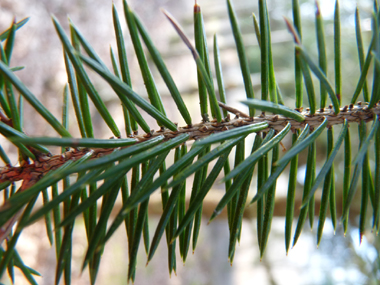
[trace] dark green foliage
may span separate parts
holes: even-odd
[[[124,0],[124,13],[131,40],[148,96],[149,102],[134,91],[132,86],[121,22],[114,6],[112,11],[117,50],[110,49],[112,71],[108,68],[76,26],[70,21],[71,40],[55,18],[53,22],[63,46],[68,83],[64,86],[62,123],[39,101],[14,73],[20,68],[10,66],[16,32],[28,19],[12,24],[10,29],[0,34],[0,133],[18,148],[20,166],[13,167],[4,149],[0,145],[0,157],[6,166],[0,170],[0,189],[4,194],[4,204],[0,208],[0,241],[7,239],[0,247],[0,276],[7,272],[13,281],[15,266],[20,269],[30,284],[36,284],[33,275],[39,274],[24,264],[15,247],[22,230],[41,218],[45,219],[47,235],[57,254],[56,285],[63,278],[66,285],[71,283],[72,234],[77,216],[83,216],[88,245],[81,269],[89,268],[91,284],[95,284],[103,249],[121,224],[125,224],[129,252],[128,281],[135,281],[139,245],[143,242],[148,262],[152,259],[164,234],[168,250],[169,274],[176,271],[176,249],[178,244],[181,260],[186,261],[191,242],[194,251],[198,240],[205,197],[218,182],[223,168],[225,191],[210,218],[209,223],[226,207],[230,234],[228,256],[230,263],[234,258],[236,244],[241,238],[244,209],[249,202],[257,204],[257,227],[260,256],[264,256],[276,204],[276,183],[281,174],[289,173],[285,223],[285,249],[289,251],[292,235],[295,246],[308,216],[313,226],[315,201],[320,201],[317,243],[321,241],[326,218],[329,212],[335,230],[340,218],[346,233],[351,205],[357,191],[361,189],[359,235],[363,235],[371,207],[373,231],[378,232],[380,227],[380,129],[379,124],[380,73],[379,12],[374,10],[371,41],[365,56],[358,9],[356,12],[356,35],[360,72],[352,98],[342,97],[342,91],[341,26],[339,4],[336,0],[334,19],[334,44],[331,48],[325,40],[324,21],[317,2],[316,8],[317,59],[301,43],[301,17],[298,0],[292,0],[294,25],[286,18],[285,23],[294,39],[295,109],[284,106],[279,84],[276,80],[272,50],[270,25],[266,0],[259,0],[259,22],[254,15],[254,27],[259,44],[261,73],[261,100],[254,99],[251,76],[245,47],[232,1],[227,0],[227,8],[247,99],[243,103],[249,107],[249,115],[228,106],[217,39],[215,34],[213,53],[211,57],[200,7],[196,4],[194,10],[195,48],[172,16],[164,12],[181,39],[190,50],[197,67],[201,118],[192,117],[160,54],[140,20]],[[90,68],[111,86],[122,105],[127,138],[123,138],[112,116],[87,73]],[[59,137],[28,137],[23,128],[23,103],[24,99],[55,129]],[[179,127],[169,119],[148,63],[149,58],[141,40],[164,81],[187,126]],[[93,138],[94,127],[89,108],[89,99],[93,102],[97,110],[114,135],[114,139]],[[295,232],[291,231],[295,219],[297,179],[301,154],[304,149],[307,154],[301,207]],[[161,190],[162,215],[152,237],[149,228],[148,210],[151,196],[157,189]],[[316,149],[320,135],[327,133],[327,149],[318,174]],[[81,138],[73,138],[69,132],[69,97],[72,103]],[[359,123],[359,149],[352,158],[350,124]],[[343,183],[336,182],[334,162],[340,150],[344,158]],[[334,87],[328,78],[326,51],[334,49]],[[44,145],[62,146],[62,155],[52,156]],[[292,132],[291,146],[283,155],[280,151],[280,146]],[[111,214],[120,192],[123,206],[113,219]],[[152,117],[160,128],[158,132],[144,120],[146,116]],[[372,92],[367,85],[371,63],[373,68]],[[303,94],[306,90],[309,110],[303,112]],[[253,197],[249,193],[253,179],[257,180],[257,188]],[[316,84],[320,85],[319,107],[314,88]],[[354,105],[361,91],[366,102]],[[35,202],[41,193],[43,205],[36,207]],[[23,183],[19,191],[15,191],[15,180]],[[334,124],[341,130],[334,141]],[[338,191],[342,192],[343,201],[335,201]],[[215,67],[216,86],[212,72],[212,58]],[[190,201],[186,200],[188,188],[192,187]],[[263,111],[260,116],[254,117],[255,108]],[[253,145],[249,145],[248,136],[255,136]],[[170,154],[174,151],[174,162],[170,164]],[[343,210],[339,213],[337,203],[342,203]],[[245,152],[246,146],[252,151],[248,156]],[[234,168],[228,159],[234,156]],[[192,174],[194,178],[191,186],[188,179]],[[235,114],[237,118],[231,119],[228,112]],[[374,157],[374,167],[370,162],[370,155]],[[321,198],[315,196],[322,187]],[[137,134],[139,126],[144,134]],[[137,106],[147,114],[142,115]],[[17,220],[17,228],[11,230]],[[75,176],[70,183],[69,175]],[[349,106],[339,107],[350,102]]]

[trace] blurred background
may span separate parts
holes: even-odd
[[[284,220],[288,169],[277,184],[276,212],[265,257],[260,261],[257,240],[255,213],[254,207],[247,208],[240,245],[237,247],[233,267],[229,264],[227,256],[229,236],[225,215],[206,226],[208,218],[223,194],[221,185],[216,185],[207,198],[204,207],[205,215],[197,248],[194,255],[189,256],[183,267],[178,256],[177,274],[170,277],[167,270],[167,249],[165,243],[161,244],[153,260],[145,268],[146,258],[144,250],[140,249],[135,284],[347,284],[376,284],[380,278],[379,256],[380,240],[369,230],[359,246],[358,219],[360,199],[352,207],[349,233],[344,238],[340,224],[335,234],[329,220],[326,221],[323,238],[320,247],[316,249],[316,216],[314,228],[306,227],[297,244],[286,257],[284,241]],[[116,48],[112,19],[112,1],[68,0],[1,0],[0,5],[0,31],[7,29],[15,16],[17,20],[30,16],[29,22],[18,31],[11,66],[26,66],[16,73],[33,93],[59,118],[61,113],[63,88],[67,81],[61,46],[50,17],[54,13],[68,33],[68,17],[72,20],[106,63],[110,66],[109,47]],[[195,122],[201,121],[197,91],[196,67],[190,53],[161,12],[161,8],[168,10],[180,23],[189,37],[193,39],[193,0],[131,0],[127,1],[140,17],[162,55],[177,84]],[[216,32],[219,42],[228,104],[244,111],[244,107],[239,102],[245,95],[238,59],[227,13],[225,1],[209,0],[199,0],[207,31],[209,49],[212,50],[212,37]],[[276,78],[279,84],[287,106],[295,107],[293,42],[282,17],[292,18],[291,0],[268,0]],[[356,47],[354,14],[357,6],[360,12],[364,43],[367,50],[370,37],[372,1],[341,0],[343,104],[349,103],[359,75],[359,66]],[[39,284],[53,284],[55,271],[55,250],[51,248],[46,237],[44,222],[40,221],[25,230],[16,247],[27,265],[39,271],[43,277],[38,279]],[[97,284],[126,284],[126,271],[128,262],[127,241],[124,227],[120,227],[114,237],[109,241],[102,259]],[[252,13],[258,14],[257,1],[233,0],[244,37],[256,97],[260,99],[260,55],[252,20]],[[72,284],[89,284],[88,272],[81,274],[79,269],[87,247],[83,221],[78,218],[74,232]],[[300,1],[304,44],[316,60],[317,56],[315,37],[315,2],[311,0]],[[332,83],[334,76],[333,47],[333,17],[335,1],[321,0],[320,5],[325,24],[327,54],[329,58],[328,75]],[[123,131],[123,116],[119,100],[108,86],[95,74],[90,72],[91,78],[119,126]],[[52,136],[56,133],[25,102],[24,117],[24,129],[29,136]],[[125,23],[122,21],[130,66],[133,89],[138,93],[147,96]],[[158,72],[152,64],[151,69],[171,120],[185,126]],[[108,138],[112,135],[93,107],[94,132],[97,138]],[[152,199],[149,223],[152,234],[158,222],[160,211],[159,194]],[[337,201],[341,195],[343,163],[341,151],[336,160]],[[298,198],[302,195],[306,156],[301,154],[299,160]],[[317,155],[321,166],[326,159],[326,140],[323,135],[319,140]],[[1,137],[0,142],[16,165],[18,153]],[[73,112],[70,118],[70,132],[79,138],[79,132]],[[113,0],[120,17],[124,20],[121,0]],[[16,272],[16,284],[26,284],[20,272]],[[251,195],[257,190],[253,181]],[[155,127],[155,121],[147,119],[148,123]],[[10,284],[4,276],[0,282]],[[352,126],[352,138],[357,128]],[[305,93],[304,106],[308,105]],[[320,85],[315,83],[316,93]]]

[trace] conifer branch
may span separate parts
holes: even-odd
[[[265,122],[270,126],[260,132],[268,132],[271,128],[277,132],[282,130],[290,122],[292,131],[304,128],[307,124],[311,129],[317,128],[326,117],[328,122],[326,128],[336,125],[343,124],[346,119],[350,123],[354,122],[358,123],[362,121],[368,122],[373,120],[376,115],[380,114],[380,105],[377,104],[374,108],[369,110],[366,103],[359,102],[355,105],[351,104],[343,107],[338,115],[335,114],[331,107],[317,110],[315,114],[311,116],[308,109],[302,113],[305,117],[304,122],[299,122],[293,119],[280,115],[268,115],[263,112],[261,115],[253,118],[241,118],[238,116],[245,113],[223,104],[226,110],[230,112],[234,110],[236,116],[233,120],[228,116],[220,123],[215,121],[198,123],[190,126],[181,127],[175,132],[164,128],[147,134],[133,136],[139,143],[153,138],[162,135],[166,141],[174,138],[181,134],[189,134],[189,140],[198,140],[209,136],[215,133],[223,132],[244,126]],[[20,166],[9,166],[0,168],[0,183],[9,181],[13,182],[22,180],[33,181],[37,182],[42,177],[49,172],[58,168],[66,162],[70,160],[74,161],[80,158],[84,155],[89,152],[89,148],[75,148],[62,154],[50,156],[41,153],[33,163]],[[115,150],[111,148],[98,148],[93,150],[92,160],[109,154]],[[75,138],[72,143],[75,144]]]

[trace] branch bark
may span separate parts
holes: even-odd
[[[161,129],[147,134],[134,136],[139,143],[161,135],[165,136],[165,140],[169,140],[181,134],[185,133],[190,136],[189,140],[197,140],[211,135],[212,134],[222,132],[243,126],[263,122],[267,122],[270,126],[261,132],[267,132],[271,129],[281,131],[289,122],[293,131],[304,128],[307,123],[311,129],[318,127],[325,118],[328,120],[327,128],[333,125],[343,124],[345,120],[358,123],[362,121],[368,122],[373,120],[375,116],[380,114],[380,105],[376,104],[375,108],[369,109],[365,103],[358,102],[358,105],[351,105],[343,107],[338,115],[334,113],[331,107],[319,110],[312,116],[308,110],[302,113],[305,117],[304,122],[299,122],[293,119],[280,115],[267,115],[263,112],[260,116],[252,118],[241,118],[237,115],[234,119],[230,119],[228,115],[221,123],[214,121],[201,123],[185,127],[181,127],[175,132],[165,129]],[[86,148],[73,149],[62,154],[53,156],[39,155],[36,161],[33,163],[20,166],[7,166],[0,169],[0,183],[11,181],[12,182],[24,180],[37,182],[41,178],[47,173],[59,167],[69,160],[76,160],[80,158],[90,150]],[[94,152],[92,159],[100,157],[110,153],[115,150],[108,148],[106,149],[99,148],[93,150]],[[240,111],[238,114],[245,114]],[[231,111],[230,107],[227,111]]]

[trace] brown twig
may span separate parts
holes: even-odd
[[[246,125],[249,125],[261,122],[267,122],[270,127],[260,132],[266,132],[272,129],[280,132],[289,122],[293,131],[303,128],[307,123],[312,128],[318,127],[325,118],[328,120],[327,128],[339,124],[343,124],[346,119],[349,122],[371,121],[375,116],[380,114],[380,106],[378,105],[369,110],[366,105],[360,103],[343,107],[338,115],[333,112],[332,108],[321,109],[311,116],[308,110],[302,113],[305,117],[304,122],[299,122],[293,119],[279,115],[267,115],[263,112],[259,117],[250,118],[249,116],[238,110],[219,102],[221,107],[238,116],[231,121],[228,117],[220,123],[216,121],[202,123],[180,128],[175,132],[162,128],[158,131],[142,135],[136,135],[135,138],[140,142],[145,141],[160,135],[164,136],[165,140],[169,140],[181,134],[185,133],[189,135],[189,140],[197,140],[215,133],[226,131]],[[93,159],[112,153],[114,149],[104,149],[100,148],[91,150],[87,148],[73,149],[62,154],[53,156],[38,154],[37,159],[34,163],[21,165],[16,167],[8,166],[0,168],[0,183],[7,182],[23,181],[22,185],[18,191],[24,191],[34,184],[46,174],[53,170],[58,168],[69,160],[77,160],[90,151],[93,151],[92,158]],[[22,210],[6,222],[0,229],[0,244],[8,235],[10,230],[17,221]],[[7,205],[6,203],[2,206],[3,210]]]
[[[317,128],[326,117],[328,122],[327,127],[339,124],[343,124],[346,119],[349,122],[371,121],[376,115],[380,114],[380,106],[378,105],[369,110],[364,104],[348,106],[341,108],[341,112],[337,115],[329,108],[318,110],[313,116],[307,111],[301,113],[305,116],[304,122],[299,122],[293,119],[285,117],[281,115],[262,115],[252,118],[238,118],[230,120],[224,120],[220,123],[214,121],[201,123],[190,126],[180,127],[176,132],[166,129],[161,129],[158,131],[147,134],[133,136],[140,142],[146,141],[156,136],[163,135],[167,141],[183,133],[189,134],[189,140],[197,140],[208,136],[214,133],[218,133],[236,128],[261,122],[267,122],[270,127],[260,132],[266,132],[272,129],[279,131],[283,129],[289,121],[293,131],[304,128],[307,123],[311,128]],[[90,150],[86,148],[71,150],[59,155],[51,156],[38,156],[38,160],[28,165],[14,167],[10,166],[0,168],[0,183],[11,181],[11,182],[25,180],[37,181],[45,174],[59,167],[69,160],[76,160],[80,158]],[[97,158],[111,153],[114,149],[105,149],[99,148],[94,150],[93,158]]]

